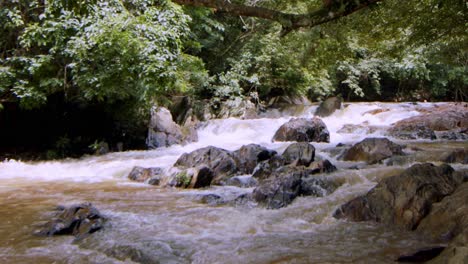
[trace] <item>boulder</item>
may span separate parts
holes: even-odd
[[[174,173],[168,183],[168,186],[174,187],[189,188],[201,188],[205,187],[210,186],[213,179],[213,172],[210,168],[205,165],[201,165],[199,166],[190,168]]]
[[[273,141],[286,141],[309,142],[330,142],[330,137],[329,132],[324,122],[319,118],[315,117],[311,119],[303,118],[295,118],[282,125],[276,132],[273,138]]]
[[[308,170],[304,167],[288,167],[290,168],[283,171],[277,172],[273,175],[265,179],[260,181],[258,187],[253,192],[253,199],[259,204],[264,206],[269,209],[278,209],[286,206],[293,202],[294,199],[299,196],[310,196],[321,197],[331,193],[342,184],[333,179],[329,179],[325,177],[313,177],[314,172]]]
[[[370,164],[378,163],[384,159],[391,157],[394,155],[403,155],[403,147],[385,138],[367,138],[362,141],[356,144],[345,152],[341,159],[348,161],[364,161]]]
[[[294,165],[298,166],[302,165],[305,166],[309,166],[309,164],[313,161],[314,161],[315,154],[315,150],[314,146],[308,143],[304,142],[297,142],[299,143],[294,143],[288,146],[284,152],[283,151],[282,157],[284,158],[285,164],[289,164],[294,163]]]
[[[147,144],[148,148],[154,148],[165,147],[176,144],[180,144],[183,142],[184,138],[182,134],[181,128],[173,121],[172,116],[168,109],[161,107],[153,107],[151,110],[151,116],[146,144]]]
[[[270,159],[274,155],[276,154],[276,151],[270,150],[266,148],[256,144],[251,144],[240,147],[241,148],[233,153],[238,162],[237,161],[237,166],[239,169],[240,173],[247,174],[251,174],[259,162]]]
[[[129,174],[128,177],[131,180],[139,182],[144,182],[150,179],[153,179],[153,185],[158,185],[154,183],[156,183],[156,179],[161,177],[164,171],[163,169],[158,167],[152,168],[145,168],[137,166],[135,166]]]
[[[336,110],[341,108],[342,99],[338,97],[331,97],[325,100],[326,101],[321,102],[315,113],[316,116],[325,117],[329,116],[335,112]]]
[[[438,167],[428,163],[414,165],[404,171],[399,175],[386,178],[382,181],[365,195],[356,198],[343,205],[335,211],[334,218],[345,218],[354,221],[373,221],[398,225],[410,230],[414,230],[425,216],[429,214],[433,203],[439,202],[446,196],[452,194],[455,190],[463,181],[463,176],[455,173],[452,167],[444,163]]]
[[[60,210],[52,220],[48,222],[39,230],[34,233],[37,235],[43,236],[64,235],[72,235],[79,239],[83,238],[103,228],[103,226],[105,219],[95,207],[90,203],[84,203],[82,204],[74,205],[67,208],[60,208]]]
[[[338,169],[328,160],[321,160],[319,161],[315,161],[310,164],[307,168],[308,170],[311,174],[326,173],[330,173],[335,171]]]
[[[440,107],[440,109],[436,108],[427,113],[417,116],[412,117],[396,122],[388,131],[388,135],[396,138],[405,139],[415,139],[419,138],[430,139],[436,139],[438,134],[441,138],[452,139],[461,139],[468,138],[467,132],[468,128],[468,107],[455,105],[450,107]]]
[[[239,171],[237,165],[236,159],[234,156],[234,154],[227,150],[211,146],[203,148],[181,155],[174,165],[175,167],[189,168],[196,167],[202,165],[207,166],[212,172],[214,177],[213,182],[215,184],[220,184],[225,182],[229,178],[235,175]]]

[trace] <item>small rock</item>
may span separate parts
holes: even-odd
[[[135,166],[129,174],[128,177],[131,180],[139,182],[144,182],[151,178],[158,178],[160,177],[157,177],[162,175],[164,171],[163,169],[158,167],[150,168],[145,168],[137,166]],[[154,179],[153,182],[155,182]]]

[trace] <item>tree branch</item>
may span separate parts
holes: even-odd
[[[384,0],[362,0],[358,1],[354,0],[348,0],[342,1],[343,4],[336,11],[329,7],[323,7],[313,12],[305,14],[296,14],[286,13],[266,8],[261,7],[233,4],[226,0],[171,0],[174,2],[183,5],[204,7],[213,8],[218,12],[224,12],[233,15],[262,18],[280,23],[283,27],[283,31],[288,31],[306,27],[310,28],[315,26],[329,22],[348,15],[365,8],[372,4],[379,2]]]

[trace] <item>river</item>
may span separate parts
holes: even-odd
[[[209,145],[235,150],[246,144],[255,143],[282,152],[290,143],[270,142],[276,130],[293,116],[312,117],[316,106],[292,108],[283,111],[272,110],[262,114],[261,118],[249,120],[234,119],[211,120],[199,128],[199,141],[185,146],[175,146],[148,151],[129,151],[96,156],[45,162],[26,162],[7,160],[0,163],[0,263],[135,263],[129,258],[142,263],[393,263],[399,255],[426,246],[439,245],[416,233],[369,222],[356,223],[333,219],[332,214],[338,206],[372,188],[378,180],[396,174],[409,166],[411,162],[393,166],[375,165],[359,170],[344,169],[354,163],[338,161],[326,150],[338,143],[354,143],[368,136],[383,136],[384,129],[396,121],[420,114],[421,109],[432,107],[432,103],[400,103],[396,104],[374,103],[354,103],[323,119],[330,132],[331,143],[313,143],[318,155],[328,159],[340,169],[328,176],[341,180],[344,184],[330,195],[321,198],[307,197],[298,198],[288,207],[277,210],[269,210],[253,206],[212,206],[200,202],[199,195],[214,193],[224,197],[234,197],[254,189],[229,186],[194,190],[157,187],[128,180],[127,175],[134,166],[170,168],[181,154]],[[46,238],[33,236],[34,230],[51,216],[51,211],[58,205],[69,205],[87,201],[92,202],[109,220],[105,229],[78,243],[73,243],[73,237],[63,236]],[[422,149],[468,148],[468,142],[414,141],[395,141]],[[381,127],[369,135],[359,131],[352,133],[337,133],[344,124],[359,124]],[[377,109],[387,109],[379,113],[366,113]],[[467,165],[455,164],[458,169]]]

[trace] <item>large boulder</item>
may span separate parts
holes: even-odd
[[[402,146],[394,143],[386,138],[367,138],[356,144],[346,151],[342,157],[343,160],[350,161],[364,161],[370,164],[378,163],[384,159],[391,157],[394,155],[403,155]]]
[[[285,164],[290,164],[294,163],[294,165],[298,166],[302,165],[305,166],[309,166],[312,161],[314,161],[315,154],[315,150],[314,146],[308,143],[304,142],[297,142],[299,143],[294,143],[288,146],[282,155],[285,161]]]
[[[259,204],[264,206],[269,209],[278,209],[286,206],[293,202],[293,200],[299,196],[310,196],[321,197],[331,193],[342,184],[333,179],[325,177],[316,177],[312,176],[315,172],[311,171],[304,167],[283,167],[283,171],[278,171],[269,177],[260,181],[258,187],[253,192],[253,199]]]
[[[203,165],[207,166],[213,173],[213,184],[222,184],[228,179],[233,176],[239,171],[237,165],[236,159],[233,153],[227,150],[211,146],[203,148],[181,155],[174,165],[174,166],[178,167],[187,168],[191,168]]]
[[[415,139],[419,138],[430,139],[436,139],[438,135],[443,139],[463,139],[468,138],[467,131],[468,133],[468,107],[457,105],[450,105],[452,106],[435,108],[429,112],[421,115],[408,118],[395,123],[388,131],[388,135],[396,138],[405,139]]]
[[[311,119],[305,118],[298,118],[292,119],[286,123],[281,126],[276,132],[273,138],[273,141],[286,141],[309,142],[330,142],[330,137],[329,132],[324,122],[319,118],[315,117]]]
[[[105,219],[95,207],[90,203],[84,203],[82,204],[74,205],[67,208],[62,207],[53,219],[45,224],[41,229],[35,232],[36,235],[44,236],[63,235],[72,235],[79,239],[83,238],[103,228],[103,226]]]
[[[256,144],[243,145],[239,150],[234,151],[233,153],[236,158],[238,162],[237,165],[239,169],[240,173],[247,174],[251,174],[259,162],[270,159],[276,152]]]
[[[452,194],[455,190],[463,181],[463,176],[453,172],[453,168],[446,164],[443,164],[438,167],[428,163],[414,165],[404,171],[399,175],[387,178],[383,180],[374,188],[365,195],[356,198],[343,205],[335,211],[334,218],[345,218],[354,221],[374,221],[401,226],[407,229],[412,230],[416,228],[424,217],[429,214],[433,203],[439,202],[446,196]]]
[[[151,117],[149,126],[148,135],[146,142],[149,149],[154,148],[165,147],[176,144],[180,144],[184,142],[184,137],[181,128],[173,121],[172,116],[168,109],[161,107],[153,107],[151,110]]]
[[[316,116],[325,117],[329,116],[335,112],[336,110],[341,108],[342,99],[338,97],[331,97],[322,102],[321,103],[317,109],[315,113]]]

